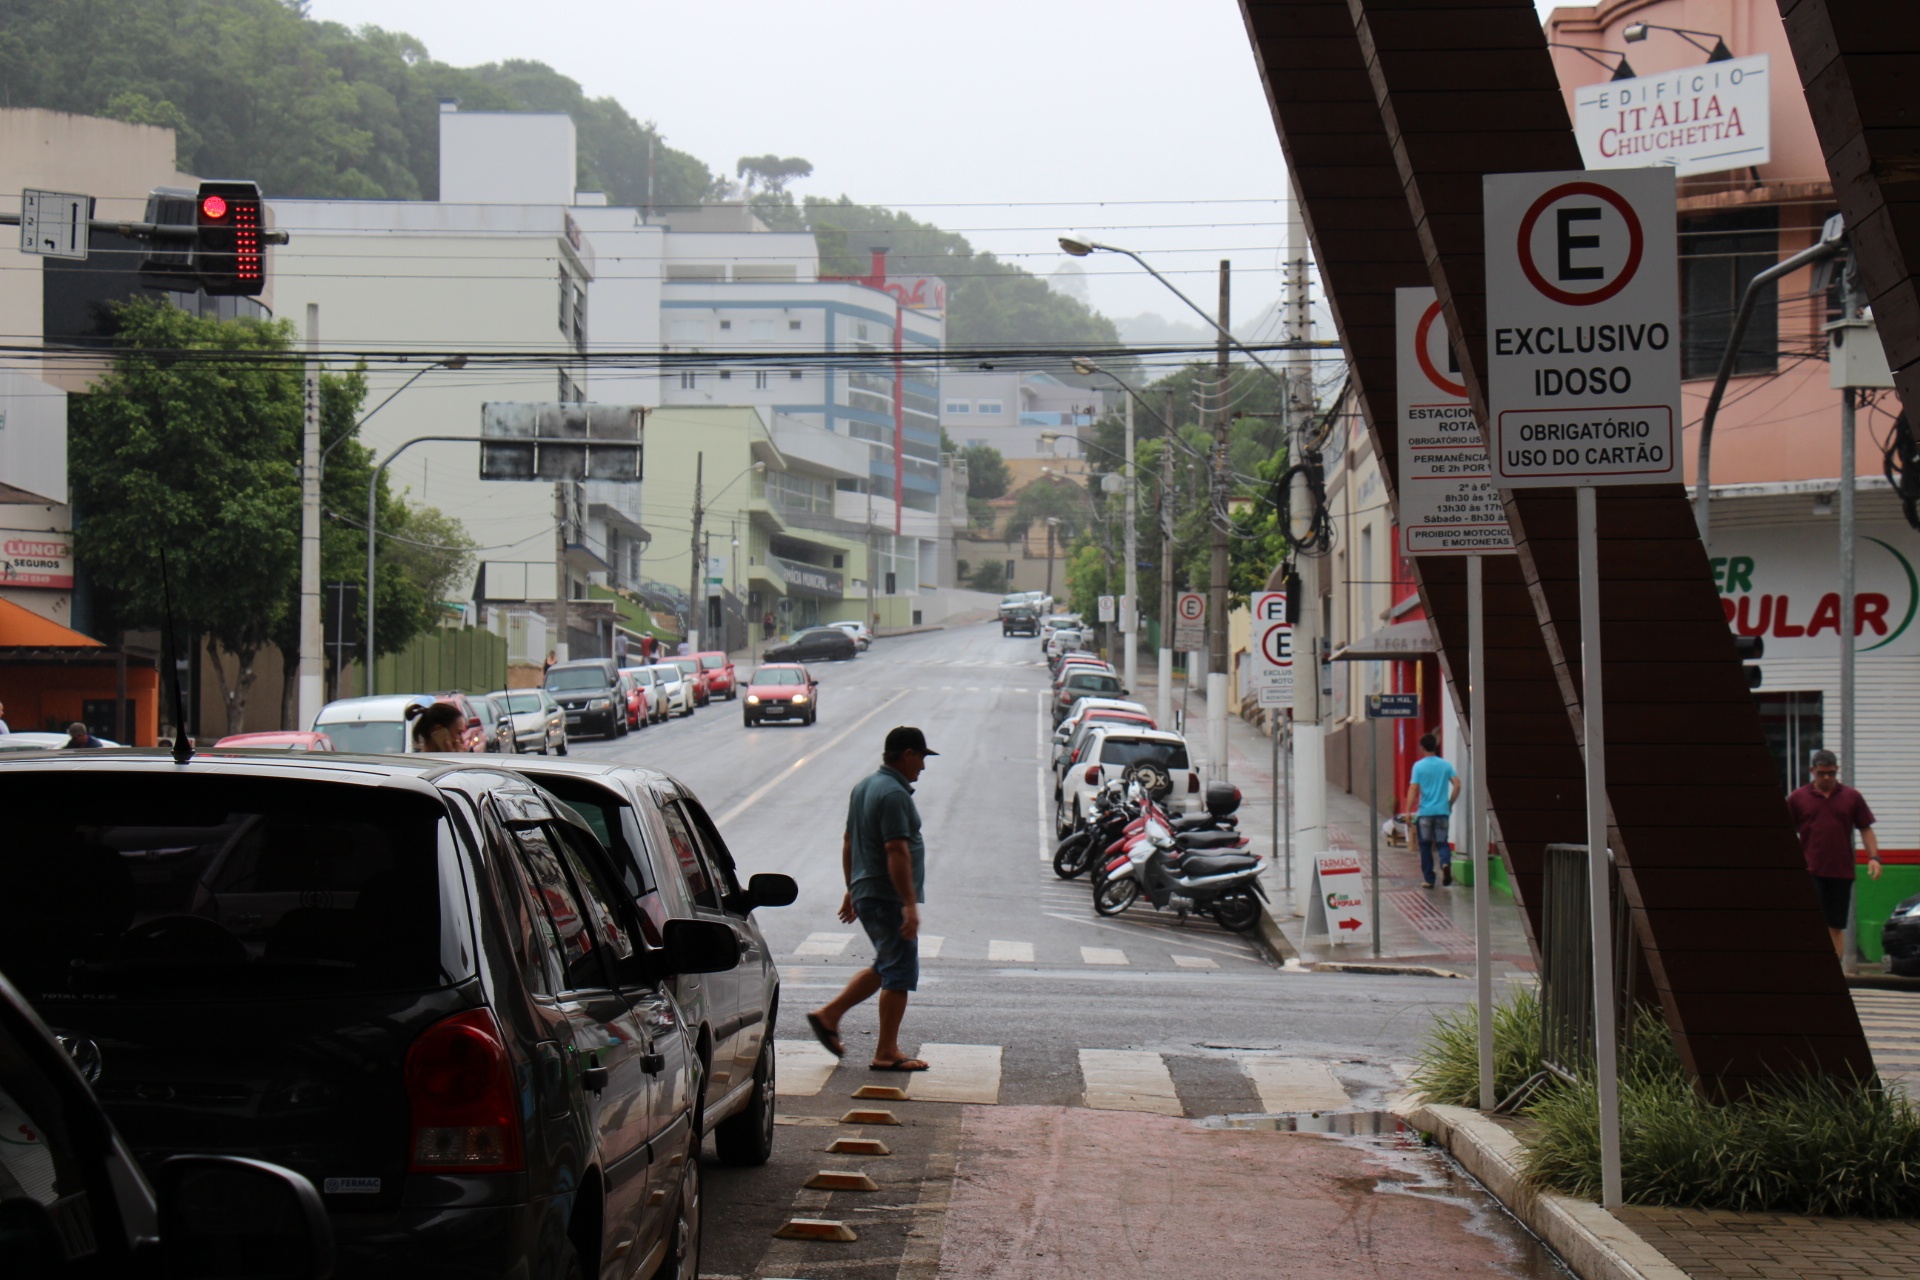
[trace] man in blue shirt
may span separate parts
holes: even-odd
[[[873,965],[856,973],[839,996],[807,1016],[807,1022],[821,1044],[839,1058],[846,1049],[837,1031],[846,1012],[879,991],[879,1034],[870,1070],[923,1071],[929,1064],[902,1052],[897,1038],[910,993],[917,988],[919,903],[924,901],[925,849],[912,787],[932,755],[921,729],[902,725],[887,733],[880,770],[857,783],[851,795],[841,857],[848,890],[838,913],[842,923],[858,919],[876,951]]]
[[[1404,808],[1408,814],[1414,815],[1424,887],[1435,888],[1435,861],[1437,857],[1443,885],[1452,885],[1449,827],[1451,809],[1460,792],[1460,780],[1453,766],[1440,756],[1437,735],[1428,732],[1419,739],[1424,757],[1412,767]]]

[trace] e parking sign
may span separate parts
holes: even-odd
[[[1490,479],[1488,450],[1472,410],[1435,290],[1430,287],[1396,289],[1396,375],[1399,422],[1399,513],[1403,554],[1410,556],[1508,553],[1514,548],[1501,497]]]
[[[1175,605],[1175,632],[1173,648],[1186,652],[1198,652],[1206,646],[1205,624],[1207,608],[1205,595],[1198,592],[1184,592],[1177,595]]]
[[[1293,696],[1293,628],[1287,620],[1286,597],[1285,592],[1255,592],[1251,600],[1253,652],[1251,682],[1261,705],[1289,705]]]
[[[1502,488],[1651,483],[1681,478],[1681,425],[1675,178],[1670,168],[1487,175],[1484,180],[1489,396],[1494,483]]]

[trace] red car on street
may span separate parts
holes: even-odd
[[[731,701],[738,696],[737,678],[734,665],[726,653],[718,651],[704,651],[694,655],[699,661],[703,677],[707,683],[710,697],[721,697]]]
[[[818,683],[805,666],[797,663],[773,663],[763,665],[754,671],[746,685],[743,709],[743,726],[752,727],[767,720],[792,720],[804,725],[811,725],[817,717],[818,701]]]
[[[234,735],[222,738],[215,743],[215,748],[278,749],[293,751],[331,752],[335,750],[333,743],[324,732],[267,731]]]
[[[621,670],[621,686],[626,700],[628,729],[633,730],[643,728],[652,723],[654,717],[651,712],[649,694],[650,686],[642,683],[637,677],[625,670]]]

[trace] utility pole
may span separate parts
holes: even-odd
[[[306,308],[307,359],[305,373],[301,481],[302,487],[297,722],[294,729],[310,729],[324,704],[324,638],[320,600],[321,552],[320,514],[321,500],[321,424],[319,378],[319,305],[310,302]]]
[[[1137,479],[1134,456],[1135,450],[1134,396],[1129,389],[1125,395],[1125,514],[1124,553],[1125,557],[1124,596],[1120,606],[1120,627],[1125,653],[1124,674],[1126,687],[1131,690],[1138,687],[1138,656],[1137,625],[1138,603],[1136,514],[1137,510]]]
[[[1839,778],[1848,785],[1858,786],[1858,773],[1855,767],[1856,715],[1856,515],[1856,389],[1850,385],[1842,390],[1841,419],[1841,463],[1837,502],[1840,572],[1840,733]],[[1842,273],[1843,320],[1854,321],[1859,316],[1854,259],[1850,256]],[[1849,913],[1844,939],[1844,963],[1857,964],[1860,960],[1857,909]],[[1853,857],[1853,836],[1849,831],[1849,860]]]
[[[703,540],[703,478],[704,452],[698,452],[696,456],[696,480],[694,496],[690,559],[691,563],[687,636],[688,652],[697,652],[700,647],[699,611],[704,611],[702,548]]]
[[[1047,552],[1046,597],[1051,598],[1053,594],[1053,577],[1056,517],[1046,517],[1047,537]]]
[[[1302,555],[1295,560],[1301,596],[1295,610],[1298,620],[1294,629],[1293,777],[1291,782],[1294,840],[1294,914],[1303,915],[1314,888],[1311,873],[1315,858],[1327,848],[1326,789],[1322,686],[1322,621],[1319,590],[1320,558]],[[1296,187],[1289,206],[1284,338],[1297,344],[1312,337],[1306,269],[1306,240]],[[1296,348],[1289,357],[1287,396],[1289,438],[1295,459],[1302,462],[1313,410],[1310,362],[1304,350]]]
[[[569,642],[570,628],[569,605],[570,587],[567,560],[567,527],[569,519],[567,481],[556,481],[554,487],[555,511],[555,560],[556,577],[555,600],[555,641],[550,647],[557,663],[569,661]]]
[[[1172,701],[1171,697],[1174,613],[1173,466],[1175,393],[1169,388],[1165,393],[1165,409],[1163,421],[1167,436],[1164,442],[1159,510],[1161,553],[1160,633],[1157,657],[1158,686],[1156,708],[1156,722],[1160,728],[1170,730],[1172,725]]]
[[[1211,545],[1207,695],[1209,780],[1223,780],[1227,777],[1228,630],[1227,623],[1230,565],[1230,544],[1226,524],[1230,414],[1230,346],[1226,331],[1230,329],[1230,262],[1222,259],[1219,265],[1219,336],[1216,358],[1217,398],[1212,413],[1213,440],[1209,471],[1207,504]]]

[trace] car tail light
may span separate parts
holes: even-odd
[[[1100,766],[1096,764],[1088,767],[1085,776],[1085,780],[1088,785],[1098,785],[1101,779],[1101,773]]]
[[[1197,794],[1200,790],[1199,782],[1197,773],[1193,772],[1189,772],[1187,792],[1190,794]]]
[[[411,1115],[410,1171],[416,1172],[513,1172],[523,1167],[517,1099],[511,1066],[497,1024],[489,1011],[482,1009],[458,1014],[434,1024],[412,1044],[405,1061],[405,1079]]]

